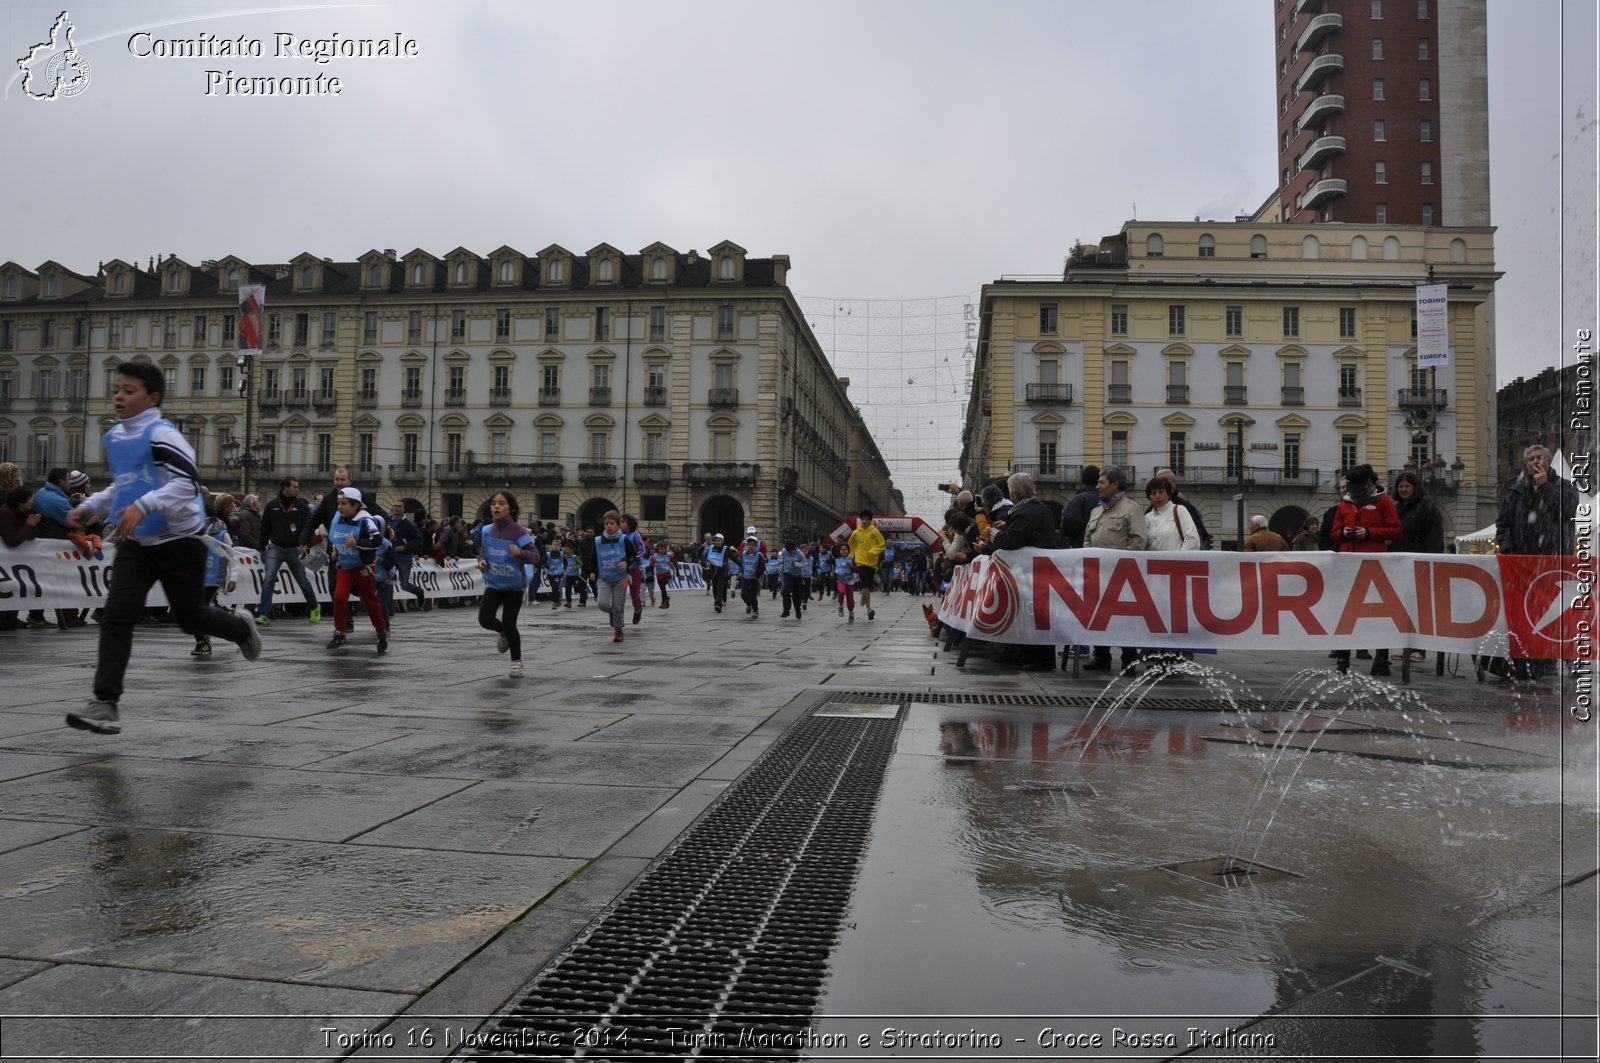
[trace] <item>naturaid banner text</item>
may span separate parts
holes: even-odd
[[[1050,551],[1027,549],[980,557],[957,573],[938,613],[942,623],[981,639],[1006,643],[1081,644],[1180,649],[1325,650],[1371,647],[1410,648],[1543,659],[1595,659],[1595,566],[1593,558],[1493,555],[1176,552]]]

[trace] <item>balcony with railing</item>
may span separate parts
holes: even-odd
[[[1079,485],[1083,466],[1076,464],[1067,464],[1056,462],[1033,463],[1013,463],[1010,470],[1014,473],[1025,473],[1033,478],[1036,486],[1057,485]],[[1132,479],[1134,472],[1130,466],[1124,469]]]
[[[1246,466],[1243,470],[1243,482],[1245,486],[1276,489],[1316,489],[1320,482],[1320,470],[1303,466],[1287,468],[1275,466]],[[1182,474],[1185,486],[1225,488],[1236,487],[1240,482],[1238,466],[1230,464],[1222,466],[1188,466]]]
[[[1297,162],[1298,168],[1302,170],[1314,168],[1323,161],[1346,150],[1347,142],[1345,136],[1335,135],[1320,136],[1312,141],[1301,154]]]
[[[587,483],[614,483],[617,479],[617,465],[609,463],[585,462],[579,464],[579,481]]]
[[[1325,0],[1296,0],[1294,13],[1297,18],[1310,12],[1319,9]]]
[[[670,482],[671,476],[671,464],[661,462],[647,462],[645,463],[636,463],[633,468],[633,478],[636,483],[645,484],[666,484]]]
[[[537,484],[561,484],[565,478],[564,465],[556,462],[536,462],[527,465],[527,474],[531,482]]]
[[[683,466],[683,477],[690,485],[727,484],[753,486],[760,476],[760,465],[756,463],[728,462],[689,462]]]
[[[283,392],[278,389],[265,389],[259,393],[258,400],[260,410],[265,415],[276,415],[283,406]]]
[[[1338,389],[1337,400],[1338,406],[1351,407],[1358,407],[1362,405],[1362,389],[1358,387],[1348,387],[1342,386]]]
[[[708,393],[707,404],[712,407],[737,407],[739,403],[739,394],[737,388],[711,388]]]
[[[1296,53],[1312,50],[1322,40],[1330,34],[1343,29],[1344,23],[1343,16],[1335,12],[1328,12],[1312,17],[1296,42]]]
[[[1189,400],[1190,387],[1185,384],[1168,384],[1166,391],[1168,404],[1187,404]]]
[[[1398,405],[1403,408],[1442,409],[1448,405],[1446,389],[1430,388],[1405,388],[1398,391]]]
[[[1316,181],[1299,197],[1298,208],[1305,210],[1313,209],[1327,200],[1347,194],[1348,184],[1345,179],[1329,177]]]
[[[423,403],[423,391],[419,388],[407,388],[402,391],[401,398],[401,403],[402,407],[420,407]]]
[[[559,387],[551,387],[547,386],[540,389],[538,395],[538,405],[543,406],[559,406],[561,402],[561,393]]]
[[[1109,384],[1107,388],[1107,401],[1111,403],[1132,403],[1131,393],[1132,389],[1131,384]]]
[[[284,405],[291,409],[304,409],[310,405],[311,394],[309,390],[303,388],[289,389],[284,394]]]
[[[643,390],[643,406],[659,407],[668,405],[667,390],[666,386],[645,386]]]
[[[1054,405],[1071,405],[1073,386],[1069,383],[1030,383],[1025,386],[1026,401],[1031,404]]]
[[[448,461],[434,468],[435,477],[441,484],[465,484],[469,479],[471,468],[468,463],[462,460]]]
[[[589,406],[611,406],[611,388],[607,386],[592,386],[589,390]]]
[[[418,485],[426,482],[428,478],[428,469],[427,464],[409,463],[392,464],[388,466],[389,479],[396,485]]]
[[[1311,91],[1332,75],[1341,72],[1344,68],[1344,56],[1336,53],[1325,53],[1312,60],[1301,75],[1295,86],[1296,92]]]
[[[1313,99],[1307,106],[1298,120],[1296,131],[1297,135],[1308,128],[1317,126],[1324,120],[1345,111],[1346,99],[1342,94],[1332,93],[1325,93]]]
[[[467,399],[467,390],[463,387],[448,387],[445,391],[444,402],[446,406],[465,406]]]
[[[511,388],[507,387],[492,387],[489,393],[489,405],[494,406],[506,406],[511,404],[512,400]]]
[[[315,409],[321,412],[333,412],[337,407],[337,391],[330,389],[320,389],[312,393],[312,404]]]
[[[1285,406],[1301,406],[1305,405],[1304,388],[1299,386],[1283,386],[1281,390],[1281,404]]]
[[[1224,394],[1224,402],[1229,405],[1248,404],[1248,387],[1243,385],[1225,385],[1223,390]]]
[[[378,404],[378,394],[376,389],[363,389],[357,392],[356,405],[359,408],[375,408]]]

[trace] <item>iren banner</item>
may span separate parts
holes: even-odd
[[[1546,659],[1596,659],[1595,565],[1592,558],[1495,555],[1162,552],[1050,551],[1027,549],[980,557],[957,573],[938,615],[945,624],[981,639],[1008,643],[1081,644],[1180,649],[1327,650],[1340,648],[1401,647]]]
[[[96,608],[105,605],[115,551],[114,546],[107,546],[97,555],[86,555],[67,540],[33,540],[12,551],[0,545],[0,611],[44,609]],[[482,595],[482,580],[473,560],[454,560],[441,567],[430,558],[420,558],[413,565],[412,580],[422,586],[429,598],[449,598]],[[238,547],[234,592],[220,591],[217,599],[221,605],[256,605],[260,600],[264,570],[258,552]],[[273,601],[290,605],[304,598],[287,567],[279,568]],[[307,573],[319,601],[332,601],[328,567],[320,571]],[[150,590],[147,601],[151,607],[166,606],[166,599],[159,583]],[[409,596],[400,591],[397,601]]]

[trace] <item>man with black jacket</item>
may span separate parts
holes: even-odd
[[[340,467],[333,471],[333,488],[322,496],[321,500],[313,511],[302,533],[300,545],[309,548],[318,528],[329,527],[338,516],[338,500],[343,489],[354,486],[348,468]],[[357,488],[362,497],[365,512],[379,521],[380,529],[383,521],[374,496],[364,489]]]
[[[1013,473],[1006,482],[1012,505],[994,539],[994,548],[998,550],[1013,550],[1027,548],[1053,549],[1056,545],[1055,523],[1049,509],[1037,498],[1034,481],[1028,473]],[[1030,645],[1020,648],[1018,658],[1024,670],[1053,670],[1055,663],[1055,651],[1052,645]]]
[[[279,567],[287,566],[301,590],[308,606],[310,623],[317,623],[321,620],[320,606],[303,564],[308,548],[303,543],[310,525],[310,509],[306,502],[299,498],[299,480],[294,477],[283,477],[277,497],[263,506],[261,516],[261,540],[264,547],[264,571],[261,597],[256,612],[255,623],[261,626],[270,625],[273,596]]]
[[[1097,486],[1100,474],[1099,466],[1085,465],[1080,476],[1081,489],[1062,509],[1059,531],[1061,547],[1073,549],[1082,547],[1090,516],[1099,502]]]
[[[390,521],[398,570],[398,583],[400,588],[415,595],[421,608],[425,610],[431,609],[423,589],[411,581],[411,574],[415,559],[428,553],[428,545],[418,525],[407,513],[402,502],[396,501],[391,510]]]

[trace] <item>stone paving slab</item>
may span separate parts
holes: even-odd
[[[366,774],[281,769],[257,765],[208,764],[191,759],[176,761],[111,758],[71,767],[46,775],[0,783],[0,804],[9,814],[37,820],[167,827],[220,834],[327,841],[346,840],[470,786],[471,779],[389,778]]]
[[[625,743],[594,744],[555,743],[500,735],[489,745],[480,738],[448,734],[412,733],[372,748],[336,757],[316,765],[318,769],[339,772],[361,772],[384,776],[429,776],[462,779],[517,779],[528,781],[605,783],[648,787],[686,784],[715,759],[719,752],[696,746],[642,746]]]
[[[0,819],[0,853],[20,849],[82,830],[88,829],[85,825],[73,824],[34,822],[20,819]]]
[[[714,745],[722,748],[739,741],[762,723],[766,716],[694,716],[682,714],[659,715],[642,713],[633,715],[584,736],[582,740],[586,743],[628,742],[655,745]]]
[[[0,781],[22,778],[54,771],[67,767],[90,762],[100,758],[92,755],[74,754],[54,756],[27,751],[27,744],[33,742],[36,736],[30,735],[19,739],[11,739],[18,744],[9,747],[17,752],[0,751]],[[50,735],[59,734],[60,728],[51,728]],[[0,802],[0,808],[6,807]]]
[[[35,712],[21,711],[0,712],[0,739],[15,735],[28,734],[43,730],[54,730],[59,728],[61,717],[59,713],[42,711]]]
[[[0,856],[0,894],[26,888],[28,918],[0,922],[0,957],[105,964],[151,970],[316,983],[394,993],[417,993],[537,903],[582,865],[579,860],[454,853],[116,828],[84,832]]]
[[[65,964],[48,968],[0,991],[0,1012],[16,1015],[74,1015],[70,1018],[6,1019],[4,1051],[9,1058],[36,1054],[57,1058],[230,1058],[269,1059],[255,1053],[268,1044],[295,1060],[332,1060],[342,1058],[347,1050],[330,1046],[323,1030],[355,1031],[362,1021],[334,1016],[371,1015],[370,1027],[403,1008],[410,998],[405,995],[270,982]]]

